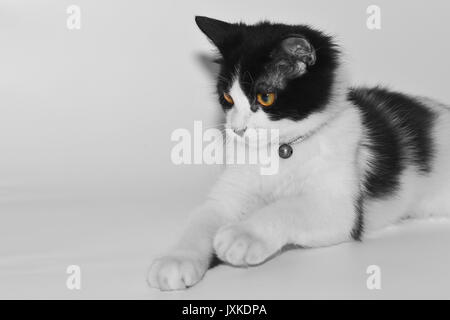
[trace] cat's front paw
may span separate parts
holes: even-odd
[[[166,291],[171,290],[182,290],[195,284],[203,277],[208,267],[208,262],[203,259],[201,259],[194,253],[184,252],[180,252],[156,259],[152,264],[148,273],[147,281],[151,287]]]
[[[217,232],[214,241],[214,248],[218,257],[222,260],[236,266],[241,266],[256,265],[265,261],[277,251],[277,248],[269,242],[255,235],[249,230],[237,224],[224,227]]]

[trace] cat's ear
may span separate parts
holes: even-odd
[[[300,35],[292,35],[284,39],[281,43],[281,48],[285,54],[303,63],[307,66],[311,66],[315,64],[316,60],[316,53],[314,48],[307,39]]]
[[[237,28],[236,24],[231,24],[226,22],[210,18],[202,16],[196,16],[195,19],[196,23],[200,29],[216,46],[221,52],[226,41],[226,40],[236,34]]]
[[[316,53],[314,48],[306,38],[300,35],[290,35],[282,40],[277,47],[271,54],[272,61],[266,67],[266,76],[264,79],[265,83],[272,87],[280,88],[284,88],[288,80],[297,78],[308,72],[308,68],[316,63]]]

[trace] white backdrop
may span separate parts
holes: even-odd
[[[162,0],[142,1],[70,0],[0,0],[0,297],[45,298],[49,297],[206,298],[415,297],[449,297],[449,225],[444,222],[407,225],[362,244],[348,244],[331,248],[289,252],[259,268],[244,270],[222,266],[211,271],[204,283],[184,293],[161,294],[145,286],[145,272],[152,256],[174,240],[190,207],[199,203],[221,169],[217,166],[176,166],[170,161],[171,131],[182,127],[193,129],[193,120],[204,120],[205,126],[217,124],[221,112],[214,95],[215,83],[199,57],[211,53],[212,47],[194,23],[194,15],[205,15],[220,19],[252,23],[264,19],[288,23],[307,23],[336,35],[345,50],[353,84],[387,84],[396,89],[415,94],[424,94],[450,103],[447,77],[450,71],[448,36],[449,4],[438,0],[368,1],[354,0],[202,1]],[[379,263],[384,273],[383,290],[375,292],[366,289],[366,266]],[[66,288],[66,266],[79,264],[83,273],[82,291],[71,291]],[[366,28],[366,8],[372,4],[380,5],[382,29],[374,31]],[[81,8],[81,30],[67,30],[67,7],[73,3]]]

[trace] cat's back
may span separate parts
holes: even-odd
[[[364,88],[351,88],[348,93],[348,99],[359,109],[365,132],[365,143],[375,155],[383,159],[390,164],[392,170],[400,170],[411,166],[420,172],[425,173],[432,171],[433,160],[438,150],[437,142],[443,133],[439,122],[448,122],[450,110],[432,100],[413,96],[397,92],[380,87]]]
[[[348,95],[348,100],[359,110],[364,131],[364,135],[361,141],[361,146],[369,154],[366,158],[364,181],[365,196],[368,201],[368,209],[376,213],[371,217],[380,217],[389,212],[406,212],[410,215],[433,215],[439,212],[443,214],[450,214],[450,194],[443,194],[443,190],[450,190],[450,143],[448,139],[450,135],[450,108],[431,99],[409,95],[379,87],[369,88],[349,88]]]

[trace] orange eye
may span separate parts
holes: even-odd
[[[259,104],[265,107],[271,106],[274,103],[275,99],[275,94],[273,93],[261,93],[257,94],[257,100]]]
[[[226,101],[231,104],[234,104],[234,102],[231,96],[232,95],[230,95],[227,93],[223,93],[223,96]]]

